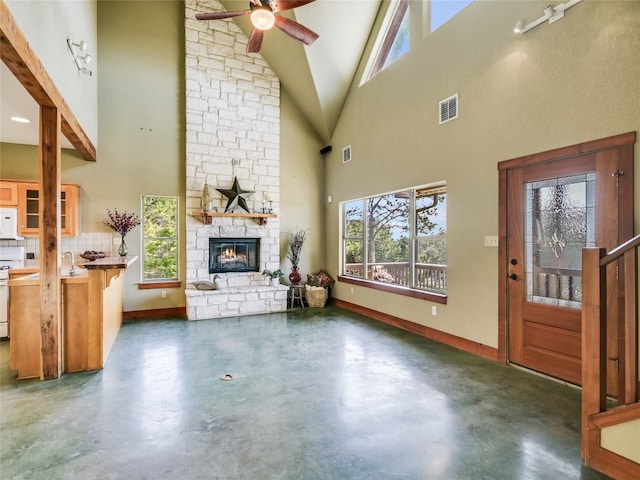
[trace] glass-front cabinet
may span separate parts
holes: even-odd
[[[18,234],[25,236],[35,236],[39,235],[40,222],[39,210],[40,194],[37,183],[19,183],[18,220]],[[64,236],[75,236],[79,233],[78,224],[78,210],[79,188],[77,185],[67,184],[61,184],[60,215],[61,234]]]

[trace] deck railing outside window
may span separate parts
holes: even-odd
[[[403,262],[401,263],[378,263],[369,266],[367,274],[365,277],[363,264],[345,264],[345,275],[385,283],[403,286],[410,288],[416,288],[439,293],[446,293],[447,269],[446,265],[442,265],[415,263],[415,285],[411,285],[411,272],[409,263]]]

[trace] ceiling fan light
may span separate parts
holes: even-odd
[[[254,27],[260,30],[269,30],[274,26],[275,22],[275,17],[273,13],[270,9],[261,8],[257,8],[252,11],[250,17],[251,21]]]

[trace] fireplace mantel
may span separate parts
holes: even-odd
[[[279,215],[268,213],[246,213],[224,212],[201,212],[192,212],[191,216],[200,218],[203,224],[212,224],[214,217],[227,217],[250,218],[254,219],[259,225],[266,225],[268,218],[277,218]]]

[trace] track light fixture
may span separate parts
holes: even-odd
[[[84,53],[87,49],[87,42],[83,40],[77,43],[73,42],[71,39],[67,39],[67,44],[76,65],[78,72],[91,76],[93,72],[86,67],[91,62],[92,58],[88,53]],[[85,55],[81,55],[82,52]]]
[[[547,21],[551,24],[559,20],[564,17],[564,11],[582,1],[583,0],[569,0],[554,7],[550,5],[544,8],[543,12],[543,16],[525,25],[523,20],[518,20],[514,28],[514,32],[518,34],[524,33]]]

